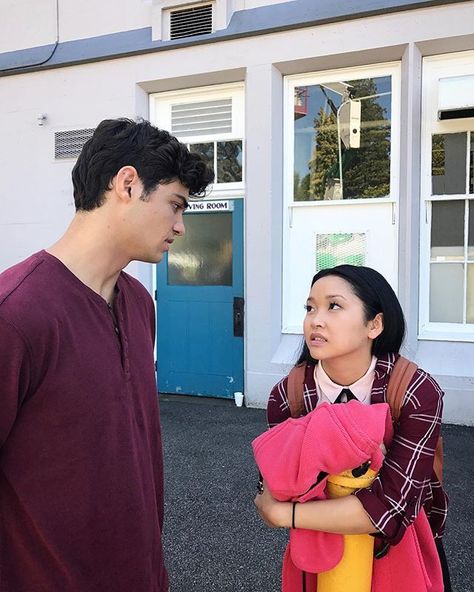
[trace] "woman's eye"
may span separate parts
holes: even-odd
[[[305,311],[308,313],[312,311],[313,309],[312,305],[306,304],[304,306]]]
[[[335,302],[331,302],[329,305],[329,309],[331,310],[335,310],[336,309],[341,308],[339,304]]]

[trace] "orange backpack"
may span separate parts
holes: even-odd
[[[392,418],[394,425],[398,422],[407,389],[418,367],[417,365],[400,355],[395,364],[389,380],[387,391],[387,402],[390,407]],[[300,417],[304,412],[304,382],[306,367],[306,362],[294,367],[293,367],[288,376],[287,394],[291,417]],[[443,472],[443,444],[441,435],[438,440],[435,452],[433,469],[438,481],[442,484]]]

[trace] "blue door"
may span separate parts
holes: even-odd
[[[165,393],[232,398],[234,391],[243,391],[243,199],[195,203],[185,215],[186,235],[176,239],[164,261],[157,266],[157,332],[158,390]]]

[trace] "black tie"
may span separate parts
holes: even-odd
[[[335,403],[345,403],[356,399],[355,395],[347,388],[343,388],[338,396],[334,402]]]
[[[347,388],[343,388],[338,396],[335,401],[335,403],[346,403],[352,400],[356,400],[355,395]],[[368,461],[353,469],[352,471],[352,475],[357,478],[365,474],[370,466],[370,459]]]

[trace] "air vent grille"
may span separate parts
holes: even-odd
[[[170,39],[177,39],[212,33],[213,31],[213,5],[211,4],[204,4],[183,9],[175,10],[170,10]]]
[[[74,158],[78,157],[85,142],[91,138],[94,132],[94,128],[89,128],[85,129],[73,130],[55,132],[55,159]]]
[[[171,111],[172,115],[172,131],[173,135],[183,137],[208,135],[213,134],[228,133],[232,132],[232,98],[218,100],[183,104],[172,105]]]

